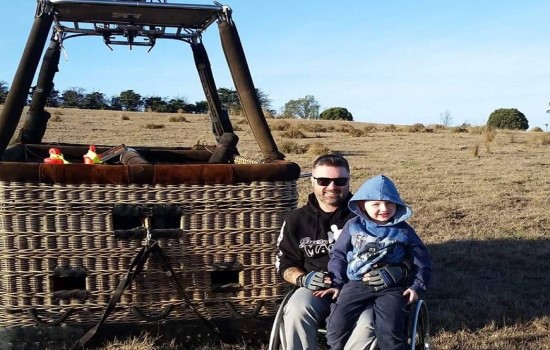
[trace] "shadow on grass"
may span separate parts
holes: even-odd
[[[502,326],[528,321],[536,317],[550,316],[550,240],[501,240],[486,241],[451,241],[440,244],[429,245],[434,267],[432,285],[426,299],[429,306],[432,330],[435,334],[438,330],[455,331],[462,329],[476,330],[491,324]]]

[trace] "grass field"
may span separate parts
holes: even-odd
[[[550,193],[550,134],[542,132],[498,131],[488,132],[479,127],[450,128],[415,126],[389,126],[354,122],[281,120],[269,119],[275,140],[289,161],[297,162],[307,173],[311,163],[321,151],[339,152],[347,156],[352,168],[352,189],[356,189],[367,177],[384,173],[395,181],[404,199],[415,211],[410,222],[431,250],[434,266],[434,282],[426,299],[429,306],[434,349],[509,350],[539,350],[550,349]],[[44,141],[55,142],[140,146],[191,146],[196,143],[214,144],[208,117],[200,115],[179,115],[185,118],[174,118],[174,114],[165,114],[53,109]],[[235,117],[232,122],[240,139],[237,147],[242,155],[254,158],[260,157],[261,153],[244,118]],[[106,349],[160,349],[151,338],[128,344],[112,343]],[[310,185],[306,178],[299,181],[300,203],[304,201]],[[250,345],[219,345],[210,348],[252,349]],[[178,349],[177,344],[162,347],[166,349]]]

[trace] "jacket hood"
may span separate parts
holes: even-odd
[[[412,215],[412,209],[402,201],[395,185],[389,178],[383,175],[379,175],[371,178],[361,185],[361,186],[349,201],[348,206],[351,211],[361,218],[370,222],[372,222],[366,213],[360,207],[360,201],[371,200],[379,200],[390,201],[396,204],[396,211],[392,221],[386,225],[393,225],[408,220]]]

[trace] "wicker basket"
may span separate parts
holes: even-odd
[[[207,318],[230,318],[274,315],[277,306],[274,302],[282,297],[286,291],[275,271],[274,264],[276,242],[283,216],[297,205],[296,179],[300,170],[294,163],[280,162],[276,164],[237,165],[233,164],[206,164],[151,166],[81,165],[55,165],[32,163],[0,163],[0,328],[34,325],[85,324],[97,322],[134,257],[144,244],[146,236],[145,223],[150,225],[149,234],[163,249],[193,305]],[[161,320],[196,318],[162,270],[152,257],[130,287],[106,322],[151,322]]]

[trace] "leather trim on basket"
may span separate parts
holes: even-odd
[[[92,183],[97,184],[186,184],[196,185],[250,183],[256,181],[289,181],[296,180],[300,174],[300,167],[295,163],[284,161],[276,161],[271,163],[253,164],[190,164],[164,165],[134,165],[130,166],[118,165],[54,164],[34,163],[0,162],[0,181],[17,182],[72,184]]]

